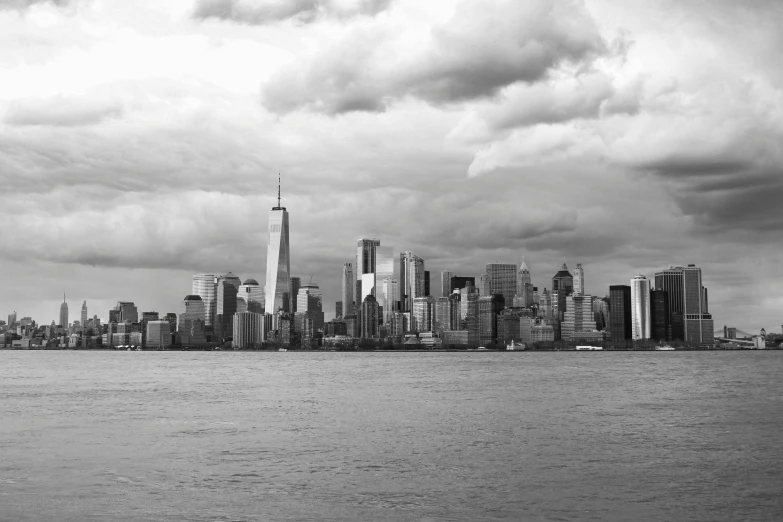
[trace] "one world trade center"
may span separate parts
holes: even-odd
[[[265,313],[276,314],[279,310],[288,311],[290,278],[289,224],[288,213],[285,207],[281,207],[280,196],[280,183],[278,189],[278,204],[269,211],[269,236],[267,254],[266,283],[265,290]]]

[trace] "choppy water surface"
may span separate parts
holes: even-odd
[[[295,353],[13,352],[0,352],[0,520],[578,520],[783,520],[783,352],[629,353]]]

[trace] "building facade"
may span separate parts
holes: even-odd
[[[254,347],[258,347],[264,340],[264,315],[259,313],[249,312],[238,313],[233,316],[232,335],[232,344],[234,348],[243,349]]]
[[[279,188],[277,206],[272,208],[269,213],[267,258],[265,294],[265,312],[272,314],[276,319],[278,310],[288,311],[290,296],[290,257],[289,234],[289,216],[286,208],[281,206]]]
[[[650,282],[644,275],[639,275],[631,279],[631,318],[632,340],[650,339],[651,335],[650,296]]]
[[[214,274],[197,274],[192,276],[192,290],[191,295],[198,295],[201,297],[205,307],[205,323],[207,327],[214,327],[216,304],[216,279]]]
[[[631,306],[631,287],[627,285],[614,285],[610,286],[609,323],[610,338],[614,341],[622,341],[632,339]]]

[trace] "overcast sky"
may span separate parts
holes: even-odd
[[[649,276],[670,265],[694,263],[702,267],[716,328],[727,324],[752,333],[763,327],[779,332],[783,316],[783,2],[775,0],[610,1],[234,0],[0,0],[0,314],[17,313],[47,323],[57,318],[63,290],[68,294],[72,321],[86,299],[90,313],[105,319],[116,300],[133,300],[141,311],[177,312],[195,273],[233,271],[242,278],[265,278],[268,210],[275,204],[277,173],[283,174],[283,203],[290,213],[292,273],[322,286],[328,318],[339,295],[341,263],[354,259],[357,237],[375,237],[396,250],[412,250],[425,259],[437,290],[440,270],[478,276],[487,262],[518,262],[525,256],[538,289],[548,288],[561,263],[585,265],[586,291],[601,296],[639,273]]]

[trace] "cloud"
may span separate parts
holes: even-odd
[[[98,123],[106,119],[120,117],[123,113],[123,108],[119,100],[103,99],[94,99],[89,97],[59,96],[48,98],[28,98],[12,102],[6,112],[4,119],[6,124],[24,126],[28,125],[79,126]]]
[[[341,19],[364,15],[373,16],[389,8],[392,0],[197,0],[193,16],[198,19],[206,19],[215,18],[250,25],[261,25],[288,20],[294,20],[301,23],[310,23],[322,18],[331,17]]]
[[[51,4],[60,7],[69,5],[72,0],[0,0],[0,10],[24,10],[38,4]]]
[[[545,80],[551,72],[567,65],[576,69],[586,66],[608,49],[583,3],[576,0],[522,2],[497,0],[489,6],[485,3],[460,2],[451,18],[425,35],[405,35],[404,28],[375,25],[358,26],[332,45],[318,51],[307,60],[293,63],[271,78],[261,91],[264,104],[271,110],[281,113],[304,109],[333,114],[355,111],[384,111],[393,103],[407,97],[413,97],[435,105],[449,104],[495,96],[504,88],[519,82],[530,84]]]

